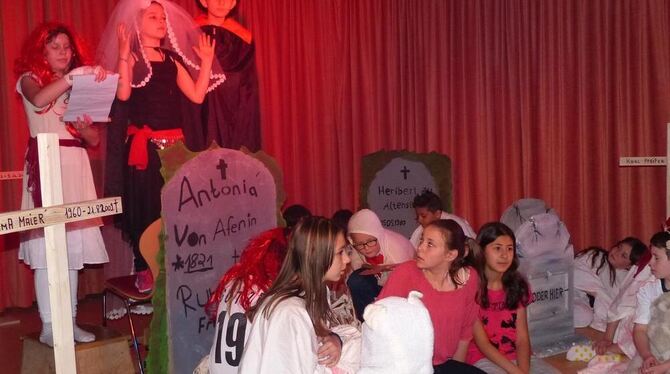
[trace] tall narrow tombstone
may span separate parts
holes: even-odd
[[[541,358],[567,351],[574,343],[581,343],[584,339],[575,334],[574,323],[574,312],[573,247],[570,243],[570,236],[564,224],[554,212],[535,214],[527,220],[516,230],[517,250],[520,261],[519,271],[527,278],[532,292],[531,302],[527,309],[528,326],[533,352]]]
[[[203,308],[223,273],[235,263],[249,239],[264,231],[277,226],[278,197],[283,197],[283,193],[278,192],[277,183],[270,169],[259,159],[240,151],[216,148],[201,153],[183,164],[171,177],[164,187],[162,193],[162,214],[166,239],[165,246],[166,292],[170,373],[191,373],[200,359],[209,352],[213,339],[215,323],[209,320]],[[238,321],[237,335],[243,340],[245,326]],[[226,344],[235,347],[239,342],[226,340]]]

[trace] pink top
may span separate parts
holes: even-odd
[[[489,304],[488,309],[480,308],[479,314],[479,318],[482,322],[485,331],[490,341],[504,356],[510,360],[516,360],[516,330],[517,310],[510,310],[506,308],[505,301],[506,296],[505,291],[501,290],[488,290]],[[473,340],[469,347],[466,362],[472,364],[485,357],[477,347]]]
[[[417,267],[414,260],[401,264],[392,271],[386,284],[379,295],[378,299],[392,296],[407,297],[411,290],[416,290],[424,294],[422,300],[428,311],[434,328],[434,340],[433,365],[442,364],[454,355],[459,341],[472,339],[473,325],[477,317],[479,308],[475,301],[475,297],[478,286],[478,276],[476,270],[468,268],[469,276],[464,286],[454,291],[441,291],[435,290],[425,277],[421,269]]]

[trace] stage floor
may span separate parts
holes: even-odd
[[[0,360],[3,364],[2,372],[8,374],[20,373],[21,366],[22,348],[20,337],[40,330],[41,326],[36,306],[29,308],[11,308],[0,314]],[[78,323],[88,325],[97,325],[101,323],[102,295],[92,295],[80,301],[78,308]],[[577,373],[577,371],[586,367],[586,363],[566,361],[564,353],[544,359],[565,374]],[[108,327],[117,331],[122,334],[130,334],[126,317],[121,319],[108,321]],[[132,315],[138,332],[142,332],[149,326],[151,315]],[[576,329],[578,333],[587,337],[594,337],[596,333],[594,329]],[[134,351],[131,351],[131,357],[135,358]],[[18,320],[18,323],[11,323]]]
[[[21,369],[22,347],[21,337],[41,330],[41,324],[35,304],[30,308],[10,308],[0,314],[0,359],[3,374],[19,374]],[[101,325],[102,317],[102,295],[91,295],[79,301],[77,322],[81,325]],[[120,334],[130,335],[130,328],[126,317],[116,320],[108,320],[107,325],[109,329],[117,330]],[[137,333],[141,335],[150,324],[151,315],[134,315],[133,319]],[[134,367],[137,365],[135,352],[131,349],[131,355]],[[146,352],[142,351],[144,356],[146,358]]]

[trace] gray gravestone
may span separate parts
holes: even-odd
[[[240,151],[218,148],[203,152],[183,165],[164,187],[162,192],[163,216],[167,238],[165,243],[166,295],[170,349],[170,368],[172,373],[191,373],[201,358],[209,352],[213,338],[215,324],[207,318],[203,308],[223,273],[234,264],[250,238],[277,226],[277,192],[275,178],[261,161]]]
[[[394,158],[383,169],[378,172],[369,187],[367,196],[369,208],[378,215],[384,227],[395,231],[408,238],[417,226],[415,211],[412,205],[414,197],[426,189],[436,192],[437,188],[435,182],[426,166],[422,163],[401,158]]]

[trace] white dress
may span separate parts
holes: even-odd
[[[99,227],[103,224],[100,218],[66,224],[66,237],[68,249],[69,269],[76,270],[81,269],[84,264],[96,264],[109,262],[108,257]],[[59,147],[60,151],[63,194],[63,203],[70,203],[97,199],[94,182],[86,149],[81,147]],[[24,97],[21,88],[21,78],[31,75],[27,73],[20,77],[16,85],[17,92],[21,95],[28,122],[31,137],[35,137],[40,133],[57,133],[60,139],[74,139],[61,120],[66,108],[69,91],[65,92],[53,103],[41,108],[37,108]],[[23,261],[33,269],[42,269],[46,268],[44,229],[36,229],[22,233],[19,254],[19,259]],[[24,167],[23,190],[21,210],[34,208],[32,197],[27,188],[27,173]]]
[[[615,281],[612,285],[610,278],[611,271],[606,261],[598,275],[595,270],[591,265],[594,256],[598,256],[595,260],[596,265],[600,263],[602,256],[608,255],[601,253],[590,253],[581,256],[574,259],[574,283],[575,291],[574,309],[575,327],[584,327],[589,326],[599,331],[605,331],[607,322],[607,315],[613,300],[619,294],[621,286],[628,272],[625,270],[615,269],[614,276]],[[592,309],[590,306],[587,295],[591,295],[596,298]]]

